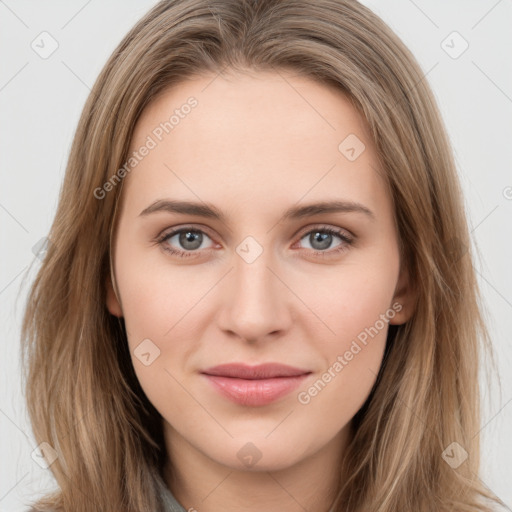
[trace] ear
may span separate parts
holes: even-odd
[[[391,306],[396,314],[388,323],[395,325],[400,325],[406,323],[410,318],[415,310],[416,298],[416,294],[407,269],[405,265],[402,264]]]
[[[123,314],[121,305],[113,285],[112,278],[111,274],[108,274],[106,281],[106,304],[107,308],[111,314],[117,317],[122,318]]]

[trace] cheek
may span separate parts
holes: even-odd
[[[396,314],[398,306],[393,307],[393,295],[398,273],[398,256],[391,250],[387,256],[382,251],[379,258],[370,258],[365,262],[357,265],[342,267],[327,280],[317,279],[314,287],[307,297],[308,304],[314,304],[312,309],[319,312],[320,319],[329,329],[321,329],[326,335],[320,337],[312,326],[308,333],[310,339],[317,339],[316,348],[321,352],[324,365],[315,381],[302,389],[303,393],[298,398],[299,403],[306,405],[312,414],[315,409],[319,414],[328,407],[332,412],[333,428],[338,424],[349,420],[363,404],[370,392],[382,363],[390,321]],[[318,330],[318,323],[312,320],[311,324],[315,323]]]
[[[183,268],[165,264],[162,257],[157,263],[146,256],[133,251],[117,261],[117,276],[132,363],[139,383],[152,404],[161,412],[173,418],[186,414],[190,407],[190,397],[180,383],[183,381],[181,371],[190,354],[197,350],[197,340],[201,339],[196,322],[191,321],[200,309],[198,302],[207,290],[206,285],[198,279],[191,281],[194,271],[184,272]]]
[[[116,273],[132,362],[139,382],[152,403],[160,410],[181,412],[189,397],[179,383],[190,364],[190,359],[200,346],[208,313],[204,309],[209,303],[205,296],[218,280],[209,267],[200,265],[186,266],[170,262],[157,248],[150,251],[139,248],[126,237],[121,239],[116,254]],[[176,397],[171,402],[169,396]]]
[[[199,270],[198,266],[181,266],[168,262],[158,249],[151,249],[149,256],[147,250],[137,249],[134,244],[134,249],[130,251],[125,250],[122,257],[118,257],[116,262],[117,266],[116,272],[119,289],[122,299],[122,307],[127,329],[133,342],[140,338],[151,337],[162,339],[179,322],[186,321],[186,316],[198,303],[207,290],[208,283],[213,282],[211,275],[209,279],[207,273]],[[119,247],[122,251],[122,242]]]
[[[298,282],[295,288],[296,293],[303,299],[327,328],[323,329],[326,346],[342,349],[354,339],[358,337],[364,340],[364,333],[376,325],[379,331],[383,330],[382,315],[388,313],[385,323],[386,328],[390,320],[394,315],[394,311],[389,311],[391,307],[398,274],[398,260],[391,250],[387,258],[382,252],[380,257],[366,258],[353,264],[341,265],[331,272],[318,273],[313,276],[309,275]]]
[[[336,334],[316,345],[316,349],[322,356],[324,367],[308,382],[299,391],[297,395],[301,420],[306,427],[318,432],[319,438],[324,441],[335,435],[341,427],[348,424],[366,401],[373,387],[382,364],[390,319],[395,312],[389,308],[389,292],[377,293],[369,288],[359,288],[356,293],[348,293],[348,288],[332,299],[337,299],[337,307],[331,306],[331,315],[325,320]],[[318,418],[322,418],[321,427],[318,423]]]

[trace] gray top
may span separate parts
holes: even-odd
[[[166,512],[187,512],[179,503],[175,498],[168,487],[160,476],[157,479],[160,485],[161,489],[161,495],[164,501],[166,509]],[[334,512],[334,507],[332,507],[329,512]]]
[[[162,478],[158,475],[157,481],[158,481],[161,491],[161,495],[165,505],[166,512],[187,512],[179,502],[175,498],[171,492],[169,488]]]

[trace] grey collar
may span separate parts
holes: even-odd
[[[160,476],[159,474],[157,480],[161,490],[161,496],[165,505],[165,512],[187,512],[179,502],[175,498],[166,484]],[[334,507],[329,511],[330,512],[334,512]]]

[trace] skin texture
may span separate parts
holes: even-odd
[[[340,91],[299,76],[281,71],[200,76],[172,87],[148,106],[136,126],[131,149],[138,150],[161,122],[193,96],[199,103],[142,159],[124,180],[119,221],[113,243],[114,272],[118,298],[109,279],[106,305],[111,313],[125,319],[134,368],[145,393],[163,417],[166,446],[174,471],[167,470],[167,484],[184,507],[204,511],[328,511],[338,479],[337,468],[348,440],[351,420],[369,395],[382,362],[388,324],[375,335],[307,404],[298,402],[298,393],[311,387],[350,348],[353,341],[398,302],[401,308],[388,323],[400,324],[410,318],[412,301],[406,274],[401,269],[391,196],[381,174],[373,143],[364,120]],[[260,363],[279,362],[312,371],[300,388],[269,405],[257,407],[238,405],[221,396],[199,372],[209,367],[228,362]],[[282,216],[288,208],[325,200],[342,200],[360,203],[372,211],[374,218],[360,212],[324,213],[286,221]],[[152,202],[170,199],[212,204],[225,215],[225,222],[200,216],[162,211],[140,216]],[[154,240],[176,228],[202,229],[204,239],[199,249],[189,249],[190,257],[181,258],[164,251],[164,246],[187,252],[178,235],[160,243]],[[366,145],[364,151],[353,162],[337,147],[351,133]],[[316,229],[328,226],[353,237],[350,246],[335,234],[327,248],[313,238]],[[147,367],[133,352],[145,338],[161,351]],[[257,242],[242,246],[252,255],[259,245],[264,251],[250,264],[236,250],[248,235]],[[261,457],[249,467],[239,452]]]

